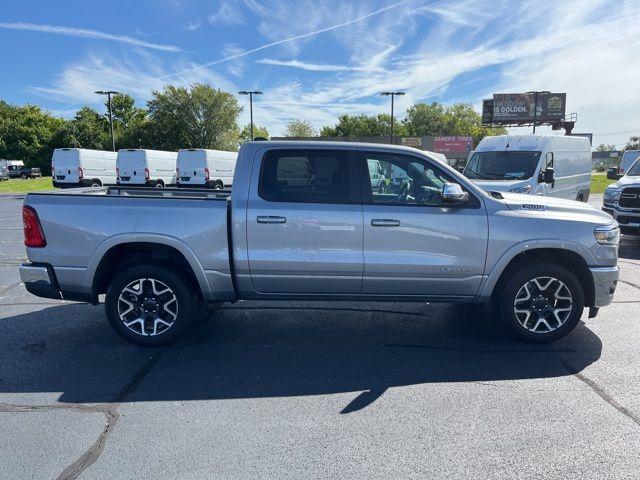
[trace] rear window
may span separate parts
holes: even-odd
[[[259,194],[264,200],[274,202],[322,203],[350,203],[348,152],[344,151],[330,150],[301,150],[279,151],[275,150],[267,153],[262,163],[259,181]]]

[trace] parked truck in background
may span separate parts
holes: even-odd
[[[606,187],[603,197],[603,211],[611,215],[620,225],[622,233],[634,235],[640,235],[640,157],[631,165],[626,168],[626,174],[615,183]]]
[[[502,135],[485,137],[471,154],[463,173],[480,187],[488,191],[510,192],[554,197],[587,202],[589,197],[592,167],[592,158],[589,140],[583,137],[552,135]]]
[[[60,148],[53,151],[51,166],[54,187],[61,188],[68,188],[86,186],[116,185],[117,181],[116,168],[117,153],[115,152],[75,148]]]
[[[233,176],[237,159],[237,152],[222,151],[214,150],[189,148],[179,150],[177,157],[177,168],[176,173],[178,186],[194,188],[195,187],[203,187],[221,190],[225,188],[230,189],[233,185]]]
[[[23,210],[25,241],[29,262],[19,268],[26,289],[38,296],[97,303],[104,293],[107,320],[124,339],[146,346],[170,342],[187,328],[202,304],[247,299],[276,300],[298,299],[493,303],[508,330],[524,341],[551,341],[567,335],[577,324],[586,306],[591,317],[612,300],[617,280],[618,225],[609,215],[583,203],[511,193],[486,192],[451,167],[412,148],[377,144],[273,141],[244,143],[239,153],[232,192],[177,189],[162,191],[122,186],[32,193],[25,198]],[[408,188],[382,192],[372,188],[369,166],[372,158],[393,167],[390,171]]]
[[[118,151],[116,164],[117,172],[117,181],[120,185],[143,186],[148,186],[162,188],[176,184],[177,153],[173,152],[143,149],[122,149]]]

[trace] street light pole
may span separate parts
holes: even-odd
[[[112,151],[116,152],[115,151],[115,141],[113,124],[111,95],[121,94],[120,92],[114,91],[104,91],[95,91],[94,93],[102,95],[107,95],[108,101],[108,108],[110,128],[112,143]]]
[[[386,96],[391,96],[391,122],[390,143],[393,144],[394,142],[394,96],[400,96],[405,95],[405,92],[397,91],[392,92],[388,91],[384,91],[379,95]]]
[[[242,95],[248,95],[250,100],[250,132],[251,140],[255,139],[254,138],[254,131],[253,114],[252,103],[253,95],[260,95],[264,93],[260,91],[255,90],[257,91],[239,91],[238,93]]]

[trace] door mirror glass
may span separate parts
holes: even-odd
[[[469,197],[468,192],[463,191],[462,187],[458,184],[454,183],[445,183],[442,188],[442,201],[447,204],[454,205],[464,204],[468,201]]]
[[[554,182],[554,169],[552,168],[547,168],[543,173],[543,182],[549,184],[555,183]]]

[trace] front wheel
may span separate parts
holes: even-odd
[[[549,342],[562,338],[572,331],[579,321],[584,308],[584,293],[580,283],[572,272],[561,266],[546,262],[526,266],[507,281],[499,295],[499,304],[502,320],[509,331],[518,339],[533,342]]]
[[[176,272],[156,265],[142,265],[126,269],[119,273],[108,288],[105,301],[105,307],[108,321],[117,334],[126,340],[144,346],[158,346],[173,342],[189,325],[193,319],[196,300],[190,292],[188,281]]]

